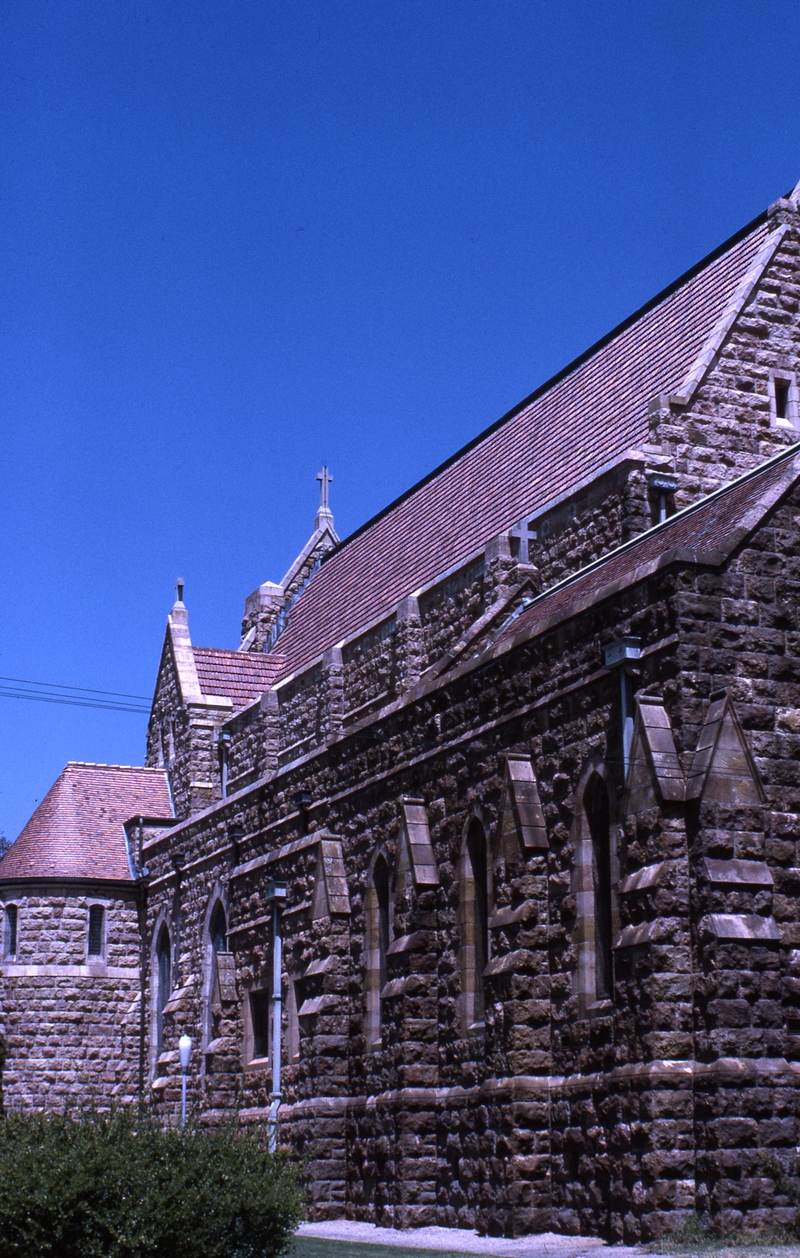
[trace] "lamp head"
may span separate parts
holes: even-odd
[[[182,1035],[179,1040],[179,1053],[181,1069],[185,1072],[188,1067],[192,1046],[192,1039],[187,1035]]]

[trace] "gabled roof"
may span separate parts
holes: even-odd
[[[36,878],[130,880],[131,876],[123,823],[132,817],[171,818],[173,812],[165,770],[161,769],[70,762],[37,808],[14,844],[0,862],[0,881]]]
[[[765,515],[800,478],[800,445],[796,444],[758,468],[680,512],[563,581],[535,599],[529,607],[496,634],[492,646],[496,650],[513,639],[529,636],[537,627],[574,613],[645,577],[675,557],[698,562],[722,562],[757,527]]]
[[[200,689],[203,695],[225,696],[231,699],[234,711],[240,710],[272,686],[283,665],[283,655],[278,655],[196,647],[192,647]]]
[[[771,232],[766,215],[667,290],[332,552],[299,598],[278,647],[286,657],[284,676],[310,664],[322,651],[390,612],[401,600],[570,487],[587,474],[648,440],[648,402],[657,394],[681,394],[697,385],[711,352],[746,299],[783,234],[782,227]]]

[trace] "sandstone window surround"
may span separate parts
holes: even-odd
[[[460,1017],[463,1036],[468,1036],[484,1028],[485,1021],[485,972],[490,960],[489,921],[492,903],[491,868],[486,832],[481,819],[474,815],[465,827],[459,869],[459,899],[458,922],[460,930],[459,964],[460,982]]]
[[[5,930],[4,928],[3,952],[5,956],[12,957],[16,955],[17,951],[18,916],[18,908],[16,904],[7,904],[5,908],[4,921]]]
[[[575,990],[582,1016],[601,1014],[611,1009],[614,995],[613,954],[612,948],[617,915],[614,900],[617,865],[606,766],[600,763],[589,765],[578,793],[575,851],[574,886],[577,914],[576,929],[577,963],[575,974]]]
[[[769,378],[770,416],[772,426],[792,429],[798,427],[798,390],[796,372],[782,368],[770,369]]]
[[[106,930],[106,911],[104,905],[100,903],[90,903],[88,907],[87,957],[101,959],[105,956]]]
[[[252,988],[248,993],[244,1008],[244,1028],[245,1034],[244,1053],[246,1066],[269,1067],[271,1056],[271,1000],[268,988]]]
[[[242,1063],[245,1070],[253,1070],[269,1074],[272,1066],[273,1010],[272,985],[274,938],[271,929],[263,956],[263,963],[259,965],[250,980],[246,983],[241,1005],[242,1033]]]
[[[387,955],[393,932],[393,906],[391,890],[391,874],[387,852],[380,847],[373,858],[369,871],[365,902],[366,962],[366,1040],[367,1052],[382,1047],[382,1009],[381,994],[387,982]]]
[[[207,1052],[208,1045],[214,1041],[216,1033],[215,1022],[221,1012],[220,972],[219,955],[227,953],[227,917],[224,905],[219,895],[215,894],[212,898],[206,926],[204,956],[204,1017],[203,1022],[204,1048]]]

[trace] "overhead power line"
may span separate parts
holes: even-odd
[[[0,676],[0,697],[91,708],[109,711],[127,712],[135,714],[149,714],[151,700],[145,696],[51,683],[38,682],[32,680]]]

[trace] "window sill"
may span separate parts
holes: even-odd
[[[253,1058],[246,1062],[245,1067],[246,1071],[263,1072],[269,1072],[271,1069],[271,1059],[268,1057],[261,1057],[257,1058]]]

